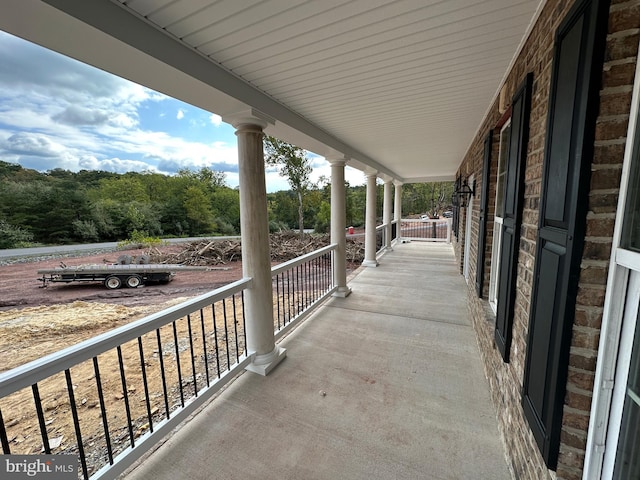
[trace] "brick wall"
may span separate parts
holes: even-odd
[[[567,0],[548,0],[538,20],[506,80],[506,98],[510,99],[528,72],[533,72],[532,108],[530,118],[530,135],[526,165],[523,214],[517,275],[517,288],[510,364],[503,363],[494,343],[495,317],[487,301],[491,254],[499,130],[494,130],[487,225],[484,299],[477,299],[475,292],[475,282],[469,282],[469,306],[493,400],[497,410],[499,423],[515,478],[536,480],[551,479],[578,480],[582,474],[599,336],[625,143],[640,33],[640,0],[612,0],[600,96],[600,112],[597,120],[586,236],[582,263],[570,354],[567,389],[563,417],[560,454],[556,473],[546,468],[523,414],[520,403],[533,279],[548,106],[553,56],[553,40],[555,31],[574,2]],[[479,129],[458,171],[464,178],[474,173],[477,183],[477,192],[481,192],[483,143],[488,131],[496,126],[501,117],[497,98]],[[475,279],[477,247],[479,196],[471,213],[475,227],[469,239],[464,238],[463,213],[458,241],[454,246],[458,260],[462,266],[465,240],[471,242],[470,264],[471,276]]]

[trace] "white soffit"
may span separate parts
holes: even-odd
[[[118,54],[94,49],[91,63],[219,114],[229,113],[235,102],[257,108],[277,120],[269,132],[323,155],[340,152],[356,159],[355,166],[369,165],[404,182],[452,178],[540,4],[540,0],[311,0],[112,0],[120,7],[118,15],[93,13],[90,8],[104,8],[108,0],[47,0],[53,6],[92,24],[128,45],[171,66],[172,83],[163,87],[140,66],[130,64],[136,55],[121,57],[130,63],[118,67]],[[35,41],[78,58],[72,46],[48,45],[55,39],[56,25],[48,25],[51,35],[22,32],[23,37]],[[159,49],[157,37],[161,31],[164,42],[171,42],[194,56],[171,54],[172,48]],[[220,88],[219,71],[230,73],[228,82],[238,84],[212,94],[211,87]],[[10,28],[15,19],[0,22],[0,27],[20,36],[20,28]],[[38,4],[39,0],[14,0],[12,4]],[[211,82],[207,76],[207,66],[198,65],[198,59],[208,60]],[[132,21],[122,22],[124,12]],[[75,41],[87,42],[87,34]]]

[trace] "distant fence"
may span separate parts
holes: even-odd
[[[442,242],[451,243],[452,220],[448,218],[441,219],[401,219],[400,238],[412,240]]]

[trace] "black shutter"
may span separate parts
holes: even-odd
[[[532,75],[530,72],[523,83],[519,88],[513,98],[511,124],[504,196],[504,207],[498,290],[495,340],[504,361],[508,362],[511,341],[516,284],[521,219],[524,188],[524,176],[527,153],[531,99]]]
[[[454,198],[452,198],[453,208],[453,231],[457,240],[459,237],[459,218],[460,212],[459,201],[455,193],[459,191],[461,183],[461,177],[457,175],[454,185]]]
[[[485,268],[485,254],[486,232],[486,217],[488,205],[488,193],[490,169],[493,131],[490,130],[484,142],[484,152],[482,182],[482,190],[480,202],[479,219],[478,242],[476,276],[476,290],[478,297],[482,298]]]
[[[557,31],[556,36],[542,186],[539,226],[523,387],[523,409],[546,464],[551,470],[557,467],[572,327],[575,314],[575,304],[584,239],[595,125],[597,114],[599,87],[608,13],[608,1],[584,0],[576,3]]]

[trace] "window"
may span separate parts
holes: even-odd
[[[500,258],[502,238],[502,230],[504,206],[504,194],[506,179],[507,163],[511,125],[510,118],[503,126],[500,132],[500,138],[496,184],[496,193],[494,225],[490,274],[489,295],[489,303],[495,314],[497,310],[497,296],[500,265]]]

